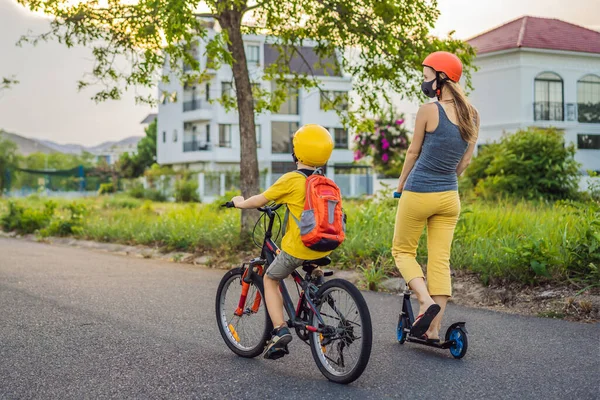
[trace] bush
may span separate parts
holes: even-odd
[[[562,132],[552,128],[548,129],[531,128],[504,137],[499,143],[493,144],[483,149],[465,173],[474,186],[476,194],[486,198],[500,198],[508,196],[530,199],[565,199],[576,195],[580,176],[578,163],[574,160],[575,148],[573,144],[565,146]]]
[[[33,233],[47,226],[54,214],[57,204],[50,200],[44,203],[43,209],[31,208],[27,208],[13,201],[9,202],[8,207],[8,213],[2,216],[0,223],[2,227],[5,231],[16,231],[22,234],[28,234]]]
[[[41,230],[40,233],[43,236],[65,236],[82,233],[83,227],[83,218],[88,212],[87,208],[84,203],[73,202],[62,208],[69,213],[67,219],[62,216],[53,219],[49,226]]]
[[[191,179],[189,175],[185,174],[182,178],[178,179],[175,184],[175,191],[174,195],[177,202],[200,202],[198,191],[199,185],[197,180]]]
[[[98,192],[99,195],[115,193],[116,191],[116,189],[113,183],[104,183],[102,184],[101,184],[99,189]]]

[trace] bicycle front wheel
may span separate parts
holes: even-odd
[[[370,314],[365,300],[360,291],[352,283],[339,279],[327,281],[316,294],[317,303],[316,307],[324,322],[325,326],[320,323],[316,314],[312,313],[311,321],[313,326],[327,329],[329,333],[322,333],[314,332],[310,334],[310,344],[313,357],[322,374],[333,382],[346,384],[354,381],[363,373],[369,361],[372,345],[372,328]]]
[[[245,285],[242,280],[245,269],[241,268],[235,268],[225,274],[221,281],[217,291],[216,300],[216,316],[220,333],[228,347],[237,355],[250,358],[261,354],[270,336],[272,325],[266,309],[262,280],[259,276],[255,276],[249,285],[244,297]]]

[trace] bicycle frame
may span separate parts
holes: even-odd
[[[332,334],[331,328],[326,327],[322,317],[311,298],[305,294],[312,289],[315,293],[318,290],[316,286],[302,277],[295,269],[291,275],[295,282],[302,289],[297,307],[295,307],[284,281],[280,281],[279,287],[284,301],[284,307],[289,317],[288,326],[296,328],[305,329],[308,331],[326,334]],[[279,206],[271,208],[267,207],[258,210],[265,212],[269,218],[269,223],[265,235],[261,251],[261,257],[253,259],[249,263],[242,265],[247,267],[242,280],[242,291],[238,305],[235,314],[241,316],[244,312],[243,308],[246,300],[250,285],[255,274],[262,277],[271,263],[281,251],[272,239],[272,230],[276,213],[274,212]],[[315,315],[323,328],[315,327],[300,319],[300,313],[305,302]],[[251,311],[256,313],[262,300],[259,292],[257,291]]]

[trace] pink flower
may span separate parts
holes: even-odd
[[[387,153],[384,153],[382,156],[382,161],[385,163],[387,163],[389,159],[389,157]]]
[[[403,137],[401,137],[400,139],[400,143],[403,147],[406,143],[406,139]]]
[[[359,160],[362,158],[362,154],[358,149],[354,154],[354,161],[358,161]]]
[[[390,146],[389,142],[384,138],[383,138],[381,142],[382,144],[382,149],[385,150],[389,148]]]
[[[395,123],[398,125],[400,125],[404,123],[404,119],[399,119],[398,121],[397,119]]]
[[[356,140],[356,142],[360,141],[361,138],[360,135],[356,135],[354,139],[355,142]]]

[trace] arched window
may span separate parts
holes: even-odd
[[[577,83],[578,122],[586,123],[600,123],[600,76],[590,74],[581,78]]]
[[[550,72],[545,72],[538,75],[535,79],[534,84],[535,91],[534,118],[537,121],[564,121],[563,79],[557,74]]]

